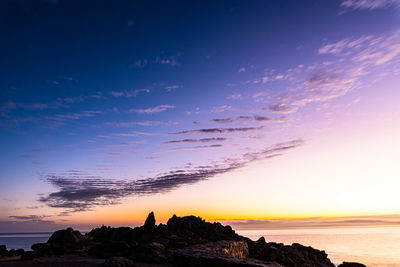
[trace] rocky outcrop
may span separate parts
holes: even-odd
[[[226,255],[221,255],[199,254],[194,255],[178,254],[174,259],[173,266],[180,267],[184,267],[188,266],[195,267],[252,267],[285,267],[275,262],[267,262],[249,258],[245,259],[240,259],[236,258]]]
[[[82,235],[79,231],[76,231],[71,228],[66,228],[68,229],[59,230],[53,233],[46,243],[35,244],[31,246],[32,250],[25,253],[22,258],[24,259],[28,259],[45,256],[58,255],[63,255],[85,251],[87,246],[93,246],[90,242],[92,238],[86,235]]]
[[[156,225],[155,217],[153,212],[151,212],[148,216],[143,226],[149,228],[154,228]]]
[[[47,243],[57,245],[75,245],[82,242],[86,240],[81,234],[79,231],[76,231],[71,228],[68,228],[64,230],[59,230],[53,233],[49,239]]]
[[[8,251],[5,245],[0,245],[0,257],[6,256],[8,252]]]
[[[7,257],[14,257],[21,256],[25,253],[24,249],[16,249],[18,250],[13,249],[7,250],[6,246],[4,245],[0,245],[0,258]]]
[[[95,229],[84,235],[79,232],[69,228],[55,232],[49,239],[47,243],[32,245],[32,251],[22,252],[22,259],[28,260],[34,258],[56,255],[77,255],[90,256],[105,259],[104,266],[131,266],[131,261],[171,265],[178,266],[262,266],[279,267],[283,266],[292,267],[334,267],[325,252],[298,244],[286,245],[266,241],[263,237],[255,241],[239,235],[229,226],[225,226],[219,223],[213,223],[207,222],[199,217],[193,216],[179,217],[174,215],[166,224],[156,224],[154,213],[150,212],[143,226],[134,228],[126,227],[113,228],[104,226]],[[0,246],[0,255],[11,253],[4,247]],[[364,265],[347,265],[352,263],[343,263],[342,267],[361,267]]]
[[[249,266],[282,266],[278,264],[270,263],[248,258],[249,254],[248,244],[244,241],[240,241],[224,240],[225,241],[210,242],[186,247],[186,248],[175,251],[173,261],[174,266]]]
[[[363,264],[352,262],[344,262],[341,264],[337,266],[340,267],[367,267]]]
[[[329,259],[327,254],[323,251],[322,251],[295,243],[291,245],[286,245],[272,242],[268,243],[263,243],[263,242],[247,240],[249,247],[250,257],[255,258],[261,260],[270,261],[274,261],[286,266],[295,267],[301,266],[318,267],[326,266],[327,267],[333,267],[335,266]]]
[[[231,256],[235,258],[244,259],[249,257],[249,251],[247,243],[243,241],[236,241],[222,240],[224,241],[213,242],[209,242],[204,244],[189,246],[183,249],[180,249],[175,252],[175,254],[181,254],[194,256],[195,255],[227,255]]]

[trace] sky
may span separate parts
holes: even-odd
[[[87,230],[100,225],[139,225],[150,211],[154,211],[158,222],[164,222],[173,215],[197,215],[209,220],[218,220],[244,227],[303,225],[321,225],[363,223],[400,224],[400,166],[398,162],[400,155],[400,2],[396,0],[217,1],[120,1],[12,0],[0,2],[0,163],[0,232],[51,231],[67,225]]]

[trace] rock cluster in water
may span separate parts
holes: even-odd
[[[6,246],[0,246],[0,256],[20,255],[22,260],[26,260],[43,257],[75,254],[87,256],[92,256],[106,259],[103,266],[135,266],[135,262],[156,263],[168,266],[260,266],[279,267],[283,266],[294,267],[334,267],[325,252],[298,244],[287,245],[271,242],[266,242],[263,236],[257,242],[239,235],[229,226],[224,226],[219,223],[209,223],[198,217],[192,216],[180,217],[174,216],[168,220],[167,224],[156,224],[154,215],[151,211],[143,226],[134,228],[126,227],[113,228],[104,226],[95,229],[84,235],[70,228],[57,231],[50,237],[47,243],[34,244],[31,251],[7,251]],[[343,263],[340,267],[361,267],[365,265],[354,263]]]

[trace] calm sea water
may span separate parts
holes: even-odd
[[[369,267],[400,267],[400,226],[396,227],[363,227],[351,228],[347,227],[335,228],[315,228],[275,230],[236,230],[240,234],[255,240],[261,236],[265,237],[267,241],[277,242],[287,244],[298,243],[326,251],[333,263],[337,265],[344,261],[354,261],[363,263]],[[33,243],[42,243],[47,241],[52,233],[25,233],[23,234],[0,234],[0,244],[5,244],[8,249],[13,249],[22,248],[28,251]]]
[[[13,249],[23,248],[25,250],[30,250],[32,244],[39,243],[44,243],[48,240],[52,233],[12,233],[4,234],[0,233],[0,245],[6,245],[8,250]]]
[[[294,229],[276,230],[236,230],[240,234],[255,240],[261,236],[265,237],[266,241],[283,243],[289,245],[293,243],[298,243],[316,248],[321,250],[325,250],[332,262],[337,265],[345,261],[353,261],[362,263],[370,267],[400,267],[400,226],[394,227],[363,227],[351,228],[347,227],[333,228]]]

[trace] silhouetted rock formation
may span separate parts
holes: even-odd
[[[8,251],[5,245],[0,245],[0,258],[5,257],[12,257],[21,256],[25,253],[24,249],[16,249],[18,250],[12,249]]]
[[[5,256],[6,256],[8,252],[6,246],[4,245],[0,245],[0,257]]]
[[[75,231],[71,228],[67,228],[66,230],[59,230],[53,233],[51,237],[49,239],[47,243],[57,245],[63,246],[68,245],[75,245],[85,240],[84,239],[84,238],[79,231]]]
[[[341,264],[337,266],[340,267],[367,267],[363,264],[352,262],[344,262]]]
[[[84,236],[71,228],[57,231],[50,237],[47,243],[32,245],[32,251],[24,252],[22,249],[22,259],[30,259],[44,256],[59,255],[69,255],[74,254],[92,256],[107,259],[103,266],[133,266],[134,262],[156,263],[177,266],[259,266],[279,267],[283,266],[296,267],[334,267],[325,252],[298,244],[286,245],[270,242],[266,242],[264,236],[255,241],[239,235],[229,226],[224,226],[219,223],[209,223],[198,217],[192,216],[180,217],[174,216],[168,220],[167,224],[156,225],[154,213],[152,211],[147,218],[143,226],[134,228],[126,227],[113,228],[104,226],[94,229]],[[343,263],[340,267],[363,267],[364,265],[352,263]],[[9,251],[4,246],[0,246],[0,255],[9,255]]]
[[[144,227],[151,228],[155,227],[156,225],[155,217],[153,212],[151,212],[148,216],[144,224]]]

